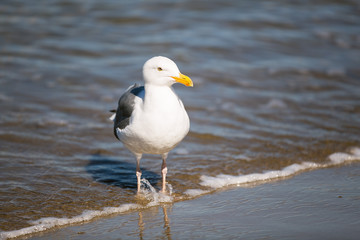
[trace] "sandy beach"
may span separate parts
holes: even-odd
[[[276,181],[248,187],[235,187],[223,190],[192,200],[180,202],[170,205],[165,204],[144,210],[117,215],[83,224],[50,231],[28,238],[33,240],[38,239],[154,239],[315,239],[357,239],[360,233],[359,225],[360,221],[360,167],[358,163],[345,166],[322,169],[303,173],[289,179]]]

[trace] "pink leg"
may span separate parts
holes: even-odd
[[[166,153],[162,155],[162,161],[163,159],[161,168],[162,178],[162,188],[161,192],[165,193],[166,191],[166,177],[167,171],[166,160],[168,153]]]
[[[137,184],[137,191],[139,194],[140,190],[141,182],[141,177],[142,173],[140,169],[140,162],[142,155],[143,154],[135,154],[136,156],[136,162],[137,160],[136,168]]]

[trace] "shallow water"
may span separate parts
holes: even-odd
[[[194,89],[175,84],[174,89],[182,99],[191,119],[191,131],[184,141],[170,153],[168,164],[168,182],[174,190],[169,201],[176,202],[214,191],[214,186],[204,184],[204,180],[215,177],[215,183],[230,178],[279,170],[280,177],[289,177],[300,172],[359,160],[360,134],[360,26],[359,3],[355,1],[322,1],[314,2],[261,1],[254,5],[252,1],[183,1],[165,2],[73,1],[53,0],[34,5],[29,1],[1,1],[0,6],[0,172],[0,231],[12,231],[33,226],[35,221],[48,217],[72,219],[88,210],[101,212],[107,207],[121,207],[129,203],[144,208],[155,199],[139,200],[136,196],[135,158],[113,136],[109,110],[115,108],[120,94],[131,84],[142,81],[141,69],[144,62],[153,55],[166,55],[176,62],[183,73],[188,75],[194,80]],[[158,190],[160,184],[160,156],[145,155],[142,161],[143,176]],[[328,157],[337,152],[345,152],[349,155],[336,156],[335,163]],[[233,184],[244,184],[235,179],[225,182],[220,188]],[[281,175],[289,166],[296,169],[286,176]],[[276,179],[276,176],[253,181],[270,181]]]

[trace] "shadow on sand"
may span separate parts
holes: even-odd
[[[89,164],[86,167],[87,172],[90,173],[95,181],[109,185],[117,186],[123,188],[137,189],[136,168],[136,164],[114,159],[100,154],[95,154],[91,156]],[[161,177],[156,173],[142,168],[142,178],[146,178],[150,182],[152,186],[155,186]]]

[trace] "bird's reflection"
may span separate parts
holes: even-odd
[[[163,237],[166,239],[171,240],[171,232],[170,221],[168,215],[168,210],[171,209],[171,205],[161,205],[158,209],[161,207],[163,211]],[[146,229],[143,216],[143,212],[139,211],[138,214],[139,218],[138,219],[139,237],[140,240],[143,240],[144,238],[144,232]]]
[[[167,207],[166,206],[162,206],[163,212],[164,218],[163,216],[164,226],[163,224],[164,232],[164,236],[165,236],[170,240],[171,238],[171,232],[170,223],[167,211]]]
[[[142,212],[140,211],[138,212],[139,218],[138,222],[139,232],[139,239],[142,240],[143,240],[144,225],[143,220]]]

